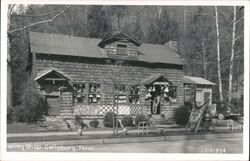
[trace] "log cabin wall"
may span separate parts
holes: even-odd
[[[34,54],[36,61],[35,67],[36,71],[36,74],[49,69],[55,69],[60,71],[66,74],[70,78],[70,82],[78,82],[93,83],[100,84],[101,86],[101,105],[111,105],[113,104],[112,85],[113,80],[122,84],[126,85],[127,88],[132,85],[137,84],[142,80],[152,75],[157,74],[161,74],[164,76],[176,86],[177,86],[177,99],[176,103],[172,104],[168,104],[164,103],[162,107],[162,112],[166,112],[168,116],[172,115],[174,108],[178,106],[183,104],[183,71],[182,66],[174,65],[163,65],[138,62],[125,63],[121,66],[117,66],[106,64],[104,59],[92,59],[76,57],[68,56],[60,56],[44,54]],[[67,105],[61,105],[61,115],[68,117],[73,115],[72,109],[77,107],[72,101],[72,92],[67,92],[66,97],[64,94],[63,98],[67,98],[66,102],[61,99],[61,102]],[[141,104],[141,113],[150,113],[150,101],[146,101],[145,98],[146,93],[144,88],[142,85],[140,98]],[[82,104],[83,109],[95,109],[95,107],[99,107],[100,105],[93,105],[93,108],[89,105],[85,103],[86,104]],[[97,108],[96,113],[100,113]],[[91,115],[95,115],[95,113],[89,114]],[[72,114],[65,114],[70,112]],[[86,113],[83,115],[88,115]]]
[[[132,43],[128,41],[117,41],[119,42],[115,42],[107,44],[104,49],[106,54],[112,54],[116,55],[117,53],[117,45],[120,44],[126,44],[127,48],[128,56],[137,56],[138,52],[138,47]]]

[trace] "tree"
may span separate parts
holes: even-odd
[[[24,35],[33,27],[49,23],[51,22],[68,9],[71,6],[65,6],[59,10],[58,10],[54,12],[45,13],[34,15],[26,15],[25,12],[24,6],[20,5],[18,6],[14,4],[8,6],[8,10],[7,17],[8,15],[7,32],[8,35],[7,40],[7,65],[8,63],[7,70],[7,79],[8,85],[7,90],[8,88],[7,96],[8,100],[7,101],[7,105],[11,107],[12,106],[13,106],[13,71],[16,64],[15,60],[15,56],[16,57],[20,59],[23,55],[17,55],[20,53],[13,51],[15,50],[17,46],[12,42],[16,39]],[[30,18],[45,16],[49,16],[47,15],[52,15],[51,17],[45,20],[33,22],[28,21],[28,23],[24,25],[22,24],[26,23],[23,19],[14,21],[13,20],[14,17],[32,17]],[[19,49],[21,48],[17,48],[17,50]],[[14,89],[17,90],[19,89]]]
[[[147,42],[152,43],[163,44],[171,40],[177,40],[178,38],[178,23],[175,19],[171,18],[170,17],[166,10],[162,10],[161,13],[162,16],[159,18],[161,19],[152,17],[153,18],[149,19],[150,23],[147,29]]]
[[[104,87],[104,91],[105,89],[106,93],[110,93],[113,97],[113,106],[112,111],[117,114],[113,115],[112,114],[113,120],[113,133],[114,135],[118,135],[118,117],[117,119],[118,114],[119,106],[118,102],[115,101],[116,99],[119,95],[119,91],[116,91],[115,87],[119,87],[118,88],[122,86],[122,80],[124,80],[124,76],[123,76],[121,67],[119,66],[126,66],[126,62],[123,56],[122,56],[118,59],[113,60],[111,59],[106,59],[106,64],[113,67],[106,73],[105,72],[105,76],[107,76],[107,78],[105,78],[101,81],[103,81],[103,84],[107,84],[112,85],[113,88],[108,88],[111,86]]]
[[[112,31],[112,27],[111,20],[109,15],[107,15],[107,11],[106,11],[104,6],[90,6],[88,10],[87,21],[87,29],[89,34],[87,35],[90,37],[99,38],[103,38],[110,35]]]
[[[136,13],[136,17],[134,23],[133,25],[132,23],[133,28],[131,34],[132,36],[139,40],[143,40],[144,39],[144,35],[143,30],[141,26],[140,19],[140,13],[138,12]]]
[[[229,94],[228,98],[229,102],[231,101],[232,93],[232,84],[233,70],[234,54],[235,54],[234,49],[235,39],[235,35],[236,19],[236,6],[234,6],[233,9],[233,23],[232,27],[233,25],[232,29],[233,27],[232,32],[232,38],[231,53],[230,63],[229,78]]]
[[[183,34],[184,36],[183,40],[179,41],[183,43],[184,47],[186,66],[188,66],[191,68],[189,72],[192,75],[200,76],[206,79],[207,79],[211,78],[209,77],[214,74],[213,72],[215,68],[215,65],[214,60],[216,55],[214,54],[214,50],[215,42],[214,44],[215,33],[213,29],[214,21],[213,17],[208,14],[207,13],[206,8],[202,7],[198,7],[198,10],[193,14],[190,17],[189,24],[190,22],[190,27],[186,29],[184,29],[185,34]]]
[[[221,76],[221,67],[220,62],[221,64],[220,57],[221,57],[220,54],[220,34],[219,30],[220,32],[219,28],[218,11],[217,6],[215,6],[215,12],[216,24],[216,28],[217,44],[217,66],[218,70],[217,68],[218,75],[219,89],[220,101],[223,101],[222,83]]]
[[[240,39],[238,38],[242,35],[239,35],[239,37],[235,38],[236,32],[236,24],[241,21],[244,17],[242,17],[237,20],[236,21],[237,15],[236,5],[235,7],[234,5],[233,9],[233,13],[232,34],[231,51],[230,65],[229,74],[229,85],[228,90],[229,88],[228,98],[229,102],[231,102],[232,96],[232,92],[233,76],[233,71],[235,55],[235,43],[237,39]]]
[[[110,6],[110,15],[112,15],[116,17],[117,21],[117,29],[118,31],[123,30],[121,23],[121,18],[125,16],[127,13],[128,15],[128,6]]]

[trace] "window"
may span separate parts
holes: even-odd
[[[127,55],[127,45],[123,44],[117,44],[117,54],[120,55]]]
[[[139,86],[131,86],[129,92],[129,102],[132,104],[139,104],[139,96],[140,98],[139,93]]]
[[[100,104],[101,98],[101,88],[100,84],[89,84],[89,104]]]
[[[86,90],[85,85],[84,83],[74,83],[73,86],[73,90],[74,90],[73,94],[74,98],[74,103],[84,103],[86,94]]]
[[[115,102],[118,103],[122,104],[125,103],[126,103],[126,97],[127,99],[126,94],[126,86],[122,84],[118,84],[120,85],[114,85],[115,98]]]
[[[176,102],[177,100],[177,86],[170,86],[169,89],[169,96],[170,102]]]

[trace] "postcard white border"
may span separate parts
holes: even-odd
[[[95,0],[91,1],[87,0],[83,1],[79,0],[73,0],[69,1],[63,0],[33,0],[32,4],[86,4],[121,5],[161,5],[198,6],[196,5],[209,6],[215,5],[224,6],[228,6],[239,5],[245,7],[244,22],[245,20],[244,43],[245,43],[244,50],[244,66],[245,70],[244,75],[244,101],[245,109],[243,141],[243,154],[209,154],[173,153],[155,153],[151,154],[145,153],[98,153],[51,153],[44,152],[40,153],[36,152],[6,152],[6,104],[7,96],[6,98],[7,84],[7,54],[7,42],[7,4],[30,4],[32,1],[22,0],[2,0],[1,5],[1,156],[0,154],[2,160],[64,160],[127,160],[142,160],[140,161],[149,160],[249,160],[249,153],[248,155],[249,148],[249,107],[248,109],[249,101],[249,54],[249,0],[242,0],[220,1],[216,0],[210,1],[194,1],[188,0],[184,1],[172,0],[163,0],[159,1],[147,0],[136,0],[138,1],[131,0],[124,1],[120,0],[118,1],[112,0],[107,1],[101,0]]]

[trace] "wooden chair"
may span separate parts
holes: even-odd
[[[148,136],[148,122],[139,122],[138,125],[138,136],[141,132],[141,134],[144,134],[145,131]]]
[[[236,129],[236,125],[234,120],[229,119],[228,121],[227,119],[227,129],[230,130],[235,130]]]

